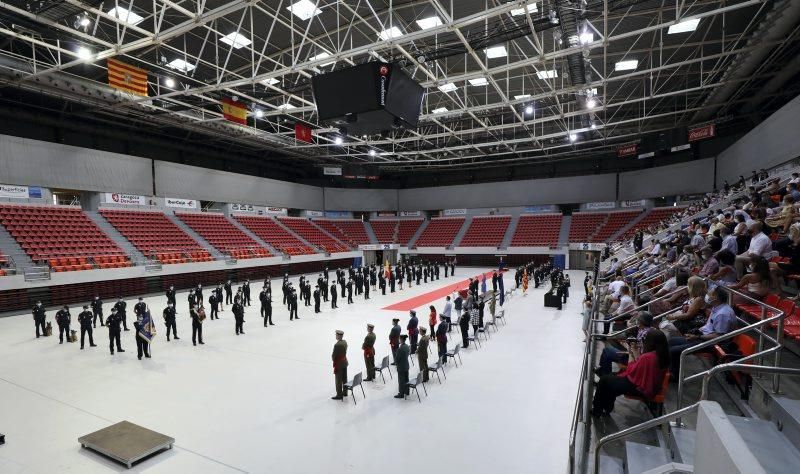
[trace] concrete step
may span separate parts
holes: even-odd
[[[271,219],[279,226],[302,242],[307,246],[313,249],[318,253],[323,253],[321,249],[314,245],[309,242],[300,235],[295,232],[290,228],[282,223],[280,220],[273,217],[268,217]]]
[[[469,228],[471,224],[473,219],[471,216],[467,216],[462,226],[459,230],[450,246],[452,247],[456,247],[460,245],[461,241]]]
[[[659,467],[669,463],[670,461],[661,447],[626,441],[625,445],[626,449],[626,455],[625,472],[629,474],[640,474]]]
[[[729,420],[760,464],[766,473],[781,473],[792,474],[797,473],[800,465],[800,452],[776,427],[772,422],[751,418],[728,416]]]
[[[793,444],[796,448],[800,449],[800,400],[785,398],[787,397],[774,397],[770,408],[771,414],[771,418],[775,424],[777,429],[782,432],[783,436]]]
[[[414,235],[409,241],[408,243],[408,247],[411,248],[415,245],[415,243],[427,226],[429,225],[430,221],[430,220],[425,219],[420,225],[420,226]],[[396,234],[395,237],[395,241],[397,237],[397,235]]]
[[[622,459],[606,455],[601,454],[599,458],[599,463],[598,472],[602,474],[624,474],[624,463]]]
[[[172,212],[166,211],[165,213],[166,217],[190,236],[216,259],[222,259],[224,255],[220,251],[203,238],[189,226],[180,219]]]
[[[671,435],[669,441],[670,447],[673,457],[673,461],[680,462],[691,465],[694,465],[694,454],[696,438],[696,431],[686,428],[680,428],[672,426],[671,429]]]
[[[500,246],[501,249],[507,249],[511,243],[520,219],[520,215],[515,215],[517,216],[513,216],[510,222]]]
[[[10,235],[5,227],[0,224],[0,250],[3,254],[7,255],[13,259],[13,265],[15,266],[18,273],[22,273],[24,268],[34,266],[34,263],[24,250],[20,246],[16,240]]]
[[[268,249],[272,255],[280,256],[282,253],[265,241],[252,232],[243,225],[238,222],[235,218],[226,215],[226,218],[233,226],[237,228],[261,245]]]
[[[371,225],[368,221],[364,221],[365,230],[369,238],[369,242],[372,244],[377,244],[379,243],[377,238]]]
[[[561,247],[567,245],[569,242],[569,232],[571,224],[572,216],[563,216],[562,221],[561,228],[559,233],[558,244]]]
[[[119,247],[123,249],[133,262],[145,262],[146,257],[106,219],[96,211],[83,211],[87,216],[98,225],[98,227],[110,237]]]

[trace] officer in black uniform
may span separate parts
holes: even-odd
[[[379,271],[377,276],[378,282],[378,286],[381,291],[382,295],[386,295],[386,282],[384,277],[384,273],[383,271]]]
[[[331,299],[331,308],[334,309],[338,308],[337,303],[337,286],[334,282],[330,287]]]
[[[120,336],[121,332],[121,326],[124,320],[115,305],[106,321],[106,325],[109,331],[109,346],[111,355],[114,355],[114,347],[116,343],[117,352],[125,352],[121,346],[121,340]]]
[[[187,295],[187,301],[190,307],[193,306],[197,305],[198,302],[194,289],[190,289]]]
[[[339,279],[340,291],[341,296],[344,297],[346,293],[346,282],[344,276],[344,271],[342,271]]]
[[[133,323],[135,331],[134,335],[137,347],[137,356],[140,361],[143,355],[147,358],[151,357],[149,353],[149,341],[147,340],[139,334],[144,328],[144,321],[143,316],[147,310],[145,307],[145,310],[138,314],[136,319]]]
[[[232,290],[231,281],[229,280],[228,279],[224,285],[225,295],[225,304],[231,304],[232,302]]]
[[[363,285],[365,300],[369,300],[370,284],[369,286],[368,282],[365,282],[364,287]]]
[[[353,301],[352,297],[353,293],[353,281],[351,278],[347,283],[346,288],[347,286],[347,303],[352,305]]]
[[[170,303],[174,306],[176,305],[176,301],[175,297],[176,293],[173,285],[170,285],[169,289],[166,290],[166,296],[168,305]]]
[[[320,313],[320,289],[319,285],[317,285],[313,293],[314,305],[314,309],[315,313]]]
[[[264,327],[267,327],[269,325],[275,325],[272,321],[272,299],[271,292],[268,288],[265,293],[265,297],[261,300],[262,304],[263,315],[264,323]]]
[[[219,302],[219,310],[224,312],[224,301],[223,284],[221,283],[220,282],[214,290],[215,295],[216,293],[218,304]]]
[[[145,303],[143,302],[143,298],[139,296],[138,301],[134,307],[134,313],[137,318],[138,318],[143,315],[147,308]]]
[[[91,305],[93,316],[93,327],[96,328],[96,324],[99,317],[99,319],[102,327],[104,324],[103,311],[102,307],[103,303],[99,296],[95,296],[91,303]]]
[[[70,330],[69,330],[71,319],[71,315],[69,309],[66,304],[62,309],[57,312],[55,318],[59,328],[59,342],[61,345],[66,334],[68,342],[72,342],[70,336]]]
[[[195,288],[195,293],[198,303],[202,303],[204,301],[203,296],[203,292],[202,285],[198,283],[196,290]]]
[[[202,337],[202,322],[197,311],[196,307],[190,305],[190,317],[192,320],[192,341],[194,346],[196,346],[198,341],[202,346],[204,343]]]
[[[126,310],[127,304],[120,296],[117,302],[113,308],[117,310],[118,316],[122,318],[121,322],[125,331],[128,331],[127,323],[126,319],[127,317]]]
[[[232,307],[232,311],[234,315],[235,321],[235,331],[236,335],[244,334],[243,328],[244,318],[244,307],[239,299],[235,299]]]
[[[395,280],[394,273],[390,271],[390,273],[388,277],[390,288],[390,293],[394,293],[395,291]],[[396,267],[395,266],[395,271],[397,271]]]
[[[89,309],[89,305],[84,305],[83,310],[78,316],[78,320],[80,324],[81,334],[81,350],[84,349],[84,342],[85,334],[88,333],[90,345],[91,348],[96,346],[93,341],[93,331],[92,326],[94,315]]]
[[[166,328],[166,336],[168,341],[170,341],[170,331],[171,329],[174,339],[178,340],[179,338],[176,331],[176,312],[174,307],[172,303],[168,302],[167,306],[162,313]]]
[[[242,302],[244,306],[251,306],[251,302],[250,283],[248,278],[243,285],[243,292],[244,298],[243,302]]]
[[[36,338],[46,335],[45,330],[46,313],[41,301],[37,301],[35,306],[33,307],[32,312],[36,330]],[[41,334],[39,333],[41,328]]]
[[[212,292],[212,293],[209,299],[210,309],[211,307],[210,319],[219,319],[218,312],[220,302],[216,293],[217,292]]]

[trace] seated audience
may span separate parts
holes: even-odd
[[[635,322],[637,330],[635,336],[631,336],[627,338],[628,351],[619,350],[608,343],[601,354],[599,365],[595,370],[595,374],[601,376],[610,374],[612,370],[612,363],[627,363],[637,359],[643,351],[643,347],[644,339],[647,333],[651,328],[653,320],[653,316],[648,312],[642,311],[635,317],[630,320]]]
[[[693,276],[688,279],[688,298],[677,312],[667,315],[666,320],[672,322],[675,327],[680,333],[685,334],[690,331],[699,327],[705,322],[706,316],[704,312],[705,306],[706,283],[701,277]]]
[[[762,223],[758,221],[753,221],[749,228],[751,238],[748,250],[735,258],[735,265],[737,272],[737,276],[741,278],[744,274],[744,271],[747,266],[752,264],[756,257],[767,258],[772,250],[772,243],[768,236],[762,232]]]
[[[735,256],[732,252],[723,249],[715,254],[715,257],[719,264],[718,271],[708,276],[713,281],[717,284],[728,286],[737,283],[736,271],[734,266]]]
[[[730,286],[730,288],[740,291],[756,299],[762,299],[765,295],[769,293],[772,285],[772,276],[770,270],[769,263],[762,257],[756,257],[750,260],[753,262],[750,269],[750,273],[744,274],[737,283]]]

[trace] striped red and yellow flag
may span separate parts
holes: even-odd
[[[231,121],[244,125],[247,125],[247,108],[245,104],[228,98],[221,98],[222,107],[222,111],[225,119]]]
[[[107,59],[108,80],[110,86],[118,90],[142,96],[148,96],[147,70],[136,67],[112,58]]]

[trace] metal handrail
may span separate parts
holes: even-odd
[[[708,393],[708,386],[710,381],[713,376],[723,372],[736,371],[746,372],[765,373],[780,374],[792,376],[800,376],[800,369],[784,367],[778,367],[758,365],[742,364],[739,361],[730,363],[718,365],[714,367],[705,374],[703,379],[701,393],[701,400],[707,399]]]
[[[775,352],[774,366],[779,366],[780,362],[780,350],[783,346],[783,331],[785,315],[783,311],[762,302],[742,293],[727,287],[719,286],[730,294],[734,294],[744,298],[762,307],[762,317],[760,321],[730,332],[688,348],[681,352],[679,358],[680,367],[678,377],[677,409],[681,407],[683,395],[685,360],[688,355],[708,347],[718,344],[719,342],[731,339],[737,335],[756,330],[760,333],[759,340],[759,350],[756,352],[763,352],[763,341],[764,333],[759,329],[774,321],[778,321],[777,333],[776,350],[770,350],[763,354],[759,354],[755,357],[759,357],[771,352]],[[773,391],[778,392],[780,383],[779,374],[773,380]],[[768,310],[775,311],[775,315],[769,318],[765,318]],[[701,374],[708,371],[700,372]]]
[[[593,454],[594,465],[593,466],[593,473],[599,474],[599,466],[600,450],[605,444],[660,425],[673,419],[678,418],[699,408],[700,402],[694,404],[676,411],[644,422],[638,425],[613,433],[602,438],[596,443]]]
[[[667,294],[631,309],[621,314],[608,319],[593,318],[590,322],[595,323],[601,322],[603,323],[612,322],[623,318],[623,317],[632,315],[634,312],[639,311],[643,308],[654,302],[664,299],[675,294],[683,289],[683,286],[677,288],[671,292]]]
[[[598,337],[602,336],[607,339],[611,339],[626,332],[631,329],[631,327],[627,327],[614,332],[607,335],[603,334],[593,333],[591,337]],[[668,310],[658,315],[653,316],[653,323],[655,323],[668,315],[681,310],[681,306]]]

